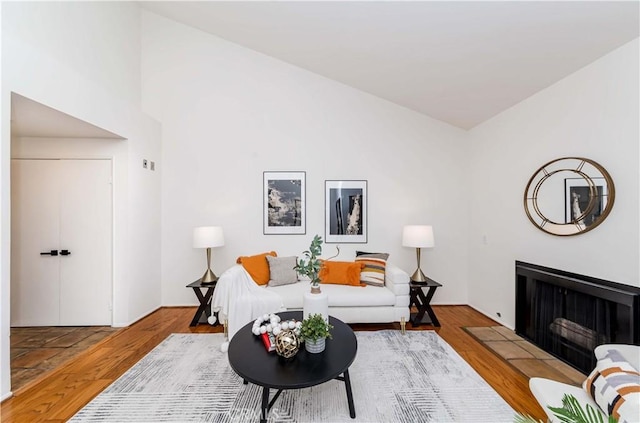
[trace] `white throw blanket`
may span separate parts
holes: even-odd
[[[215,288],[211,303],[212,313],[217,311],[220,322],[228,321],[228,340],[230,341],[238,330],[261,315],[278,312],[285,310],[282,299],[278,294],[267,290],[263,287],[257,285],[242,265],[235,265],[227,270],[220,276]],[[223,345],[222,349],[226,350],[227,345]]]

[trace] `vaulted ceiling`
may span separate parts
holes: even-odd
[[[640,35],[639,1],[565,1],[510,1],[494,2],[472,1],[259,1],[255,2],[235,1],[172,1],[150,2],[139,2],[143,8],[246,47],[343,83],[413,110],[462,128],[469,129],[527,98]]]

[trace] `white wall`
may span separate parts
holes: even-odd
[[[367,179],[369,197],[368,244],[342,244],[341,260],[352,260],[355,249],[389,252],[391,261],[410,271],[415,270],[415,250],[401,247],[401,226],[412,223],[428,223],[434,226],[437,248],[423,252],[423,268],[427,274],[445,285],[435,296],[436,303],[466,303],[467,221],[468,183],[465,132],[317,75],[150,13],[143,12],[142,39],[142,108],[163,123],[162,236],[162,305],[195,304],[195,295],[184,287],[205,271],[205,253],[192,248],[192,228],[201,225],[221,225],[225,230],[226,246],[213,251],[213,269],[219,274],[234,263],[237,256],[275,250],[281,255],[297,255],[307,248],[314,233],[324,235],[324,181],[328,179]],[[306,170],[307,204],[307,235],[262,235],[262,172]],[[324,257],[335,254],[334,245],[326,245]]]
[[[639,45],[636,39],[470,131],[471,181],[469,248],[469,301],[471,305],[509,326],[515,326],[515,259],[640,287],[639,208],[639,64]],[[616,190],[615,204],[609,217],[596,229],[578,236],[556,237],[540,231],[528,221],[523,208],[523,193],[529,179],[538,168],[548,161],[565,156],[580,156],[592,159],[604,166],[613,178]],[[496,312],[501,312],[502,318],[497,318]],[[486,235],[487,244],[482,243]]]
[[[2,30],[9,32],[26,44],[33,46],[45,54],[68,66],[88,80],[100,86],[116,98],[139,106],[140,99],[140,56],[139,17],[138,6],[133,2],[85,2],[81,1],[63,2],[7,2],[3,5],[11,19],[5,19]]]
[[[10,395],[9,366],[9,287],[10,205],[9,201],[10,133],[10,95],[14,92],[126,138],[126,183],[114,186],[116,192],[114,242],[114,326],[130,324],[160,305],[160,189],[161,171],[151,172],[141,167],[143,158],[156,161],[161,170],[160,125],[139,110],[139,10],[135,4],[110,3],[52,3],[24,3],[2,2],[2,81],[0,95],[2,106],[0,157],[1,184],[0,213],[2,217],[0,293],[2,300],[2,336],[0,340],[1,398]]]
[[[10,139],[10,95],[0,89],[0,402],[10,396],[10,298],[9,294],[10,278],[10,254],[8,246],[10,245],[10,185],[4,182],[10,180],[10,142],[4,142]],[[3,25],[4,17],[3,4],[0,2],[0,81],[3,81],[4,55],[4,46]]]

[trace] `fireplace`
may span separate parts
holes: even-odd
[[[516,333],[551,354],[566,362],[585,374],[589,374],[595,366],[594,348],[598,345],[606,343],[623,343],[640,345],[640,288],[522,262],[516,260]]]

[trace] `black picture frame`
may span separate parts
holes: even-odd
[[[289,235],[306,234],[306,171],[264,171],[263,176],[263,234],[268,235]]]
[[[367,243],[368,197],[366,180],[325,180],[325,243]]]
[[[584,213],[589,205],[589,200],[590,189],[588,181],[583,178],[565,178],[565,223],[577,223],[586,227],[593,225],[600,217],[605,209],[607,201],[607,185],[604,178],[595,177],[591,179],[595,185],[596,193],[595,204],[592,210],[588,213],[578,223],[574,220]]]

